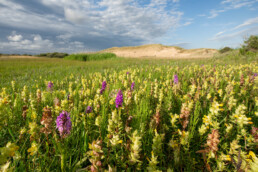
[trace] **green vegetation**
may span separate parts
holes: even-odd
[[[258,36],[256,35],[251,35],[249,38],[244,41],[244,44],[240,50],[240,53],[244,55],[244,54],[249,53],[249,54],[253,54],[258,52]]]
[[[65,58],[65,59],[70,60],[88,61],[92,61],[103,60],[109,59],[116,58],[116,55],[112,53],[89,53],[87,54],[72,54],[66,57]]]
[[[69,55],[70,54],[65,53],[55,52],[51,53],[42,53],[36,56],[41,57],[56,58],[63,58]]]
[[[257,152],[258,105],[257,76],[257,56],[244,56],[234,52],[209,59],[169,60],[112,58],[101,61],[87,61],[83,64],[81,61],[52,58],[22,59],[0,59],[0,165],[15,171],[95,171],[102,171],[106,170],[115,171],[158,171],[217,171],[254,170],[258,163]],[[71,131],[64,133],[60,132],[60,124],[56,125],[56,119],[64,111],[69,112],[71,119]],[[116,107],[118,90],[124,95],[121,106]],[[241,167],[234,163],[242,161]]]
[[[220,53],[225,53],[233,50],[233,49],[229,47],[225,47],[219,50]]]

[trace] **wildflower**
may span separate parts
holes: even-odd
[[[257,143],[258,141],[258,128],[254,127],[252,127],[251,134],[252,134],[254,138],[254,142]]]
[[[116,101],[115,100],[116,106],[116,108],[122,107],[123,101],[123,95],[121,90],[119,90],[117,94]]]
[[[38,151],[39,145],[35,142],[33,142],[31,146],[27,151],[29,152],[31,156],[35,155]]]
[[[174,84],[178,84],[178,75],[174,75]]]
[[[56,97],[54,100],[54,105],[56,106],[60,106],[60,100]]]
[[[107,85],[106,81],[103,81],[102,83],[102,87],[100,91],[100,95],[101,94],[105,91]]]
[[[64,111],[61,112],[63,113],[59,113],[61,114],[57,117],[56,122],[57,127],[56,127],[58,130],[60,134],[60,136],[64,138],[65,137],[69,134],[70,134],[71,129],[72,125],[70,117],[70,114],[68,112]]]
[[[51,109],[47,107],[46,106],[43,110],[43,116],[42,114],[41,124],[44,125],[44,128],[41,128],[40,132],[41,130],[41,132],[46,134],[47,135],[51,133],[52,131],[52,125],[51,125],[53,120],[52,116]]]
[[[96,171],[100,171],[102,165],[101,160],[102,159],[104,158],[103,154],[102,145],[102,140],[98,140],[96,141],[94,140],[91,145],[90,143],[89,146],[90,151],[87,153],[90,157],[89,159],[92,165],[90,166],[91,170],[91,171],[95,172]]]
[[[189,122],[190,110],[186,105],[187,104],[183,104],[183,106],[181,110],[180,118],[182,121],[181,120],[183,128],[183,129],[187,129],[186,128]]]
[[[39,89],[37,89],[37,102],[40,103],[41,101],[41,90]]]
[[[208,146],[207,150],[210,151],[210,152],[212,156],[213,158],[215,154],[218,150],[218,145],[220,141],[219,138],[219,134],[218,130],[215,130],[213,129],[211,134],[208,135],[207,143],[206,145]]]
[[[245,82],[244,77],[244,75],[242,73],[240,80],[240,86],[243,86]]]
[[[139,165],[140,166],[140,162],[139,160],[140,158],[141,144],[142,146],[141,142],[141,138],[138,134],[137,129],[133,134],[132,138],[131,151],[129,156],[130,160],[129,162],[133,165],[134,164],[138,162],[139,162],[138,166]]]
[[[48,90],[52,90],[54,85],[50,80],[47,85]]]
[[[134,81],[131,85],[131,90],[134,90],[135,83]]]
[[[92,107],[90,106],[88,106],[86,110],[86,113],[91,113],[92,111]]]

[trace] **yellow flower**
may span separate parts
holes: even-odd
[[[38,151],[38,144],[35,142],[33,142],[31,146],[27,151],[29,152],[31,156],[35,155]]]
[[[250,151],[249,152],[249,156],[253,157],[251,158],[256,158],[256,156],[254,152]]]

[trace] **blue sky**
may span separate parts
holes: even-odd
[[[227,46],[235,48],[240,47],[244,39],[251,35],[258,35],[258,0],[138,0],[140,1],[132,0],[0,0],[0,53],[30,53],[32,54],[44,52],[69,52],[67,53],[94,51],[112,47],[131,46],[158,43],[166,45],[173,45],[180,46],[184,48],[214,48],[218,49]]]

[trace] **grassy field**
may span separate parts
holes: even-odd
[[[258,89],[258,74],[257,56],[241,56],[233,53],[208,59],[174,60],[137,59],[115,58],[98,61],[90,61],[86,62],[62,59],[48,58],[22,59],[0,58],[0,163],[2,170],[6,169],[17,171],[225,171],[244,170],[255,171],[258,166]]]

